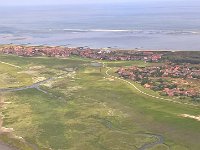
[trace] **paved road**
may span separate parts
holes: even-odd
[[[47,92],[39,88],[40,85],[47,82],[51,80],[53,80],[53,78],[48,78],[48,79],[32,84],[33,85],[17,88],[8,88],[0,89],[0,93],[7,92],[12,92],[19,91],[23,90],[30,89],[34,88],[42,92],[47,93]],[[9,146],[1,142],[0,143],[0,150],[17,150],[13,148],[12,148]],[[31,144],[27,142],[25,143],[34,149],[34,150],[38,150],[37,146],[33,145],[35,144]]]
[[[23,90],[35,88],[45,93],[46,92],[40,89],[39,88],[40,85],[49,81],[53,79],[54,78],[48,78],[48,79],[35,83],[29,86],[26,86],[18,88],[8,88],[0,89],[0,93],[6,92],[10,92],[21,91]]]
[[[16,150],[16,149],[9,147],[11,146],[6,145],[1,142],[0,143],[0,150]]]

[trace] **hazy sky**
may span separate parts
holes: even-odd
[[[7,5],[48,5],[46,4],[50,5],[54,5],[58,4],[56,5],[63,4],[74,4],[91,3],[120,3],[133,2],[131,3],[136,2],[143,3],[155,1],[162,3],[164,1],[172,1],[176,2],[181,1],[185,1],[183,0],[0,0],[0,6]],[[198,0],[187,0],[190,1],[200,1]]]
[[[0,0],[0,6],[21,5],[54,5],[71,4],[80,4],[97,3],[125,3],[129,2],[134,3],[141,3],[139,4],[147,3],[151,3],[155,2],[157,3],[161,3],[161,4],[169,1],[169,4],[177,3],[180,4],[184,3],[191,4],[200,4],[200,0]]]
[[[70,4],[74,3],[72,4],[88,3],[102,3],[117,2],[135,1],[139,1],[137,0],[0,0],[0,2],[4,5],[35,5],[50,4]],[[141,1],[145,1],[147,0],[143,0]]]

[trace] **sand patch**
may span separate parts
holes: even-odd
[[[74,72],[74,68],[65,68],[64,70],[68,72]]]
[[[29,69],[25,71],[21,71],[17,73],[23,73],[31,75],[35,75],[39,73],[39,71],[45,68],[45,66],[33,66],[29,67]]]
[[[13,128],[9,128],[1,127],[0,129],[0,133],[10,133],[14,131]]]
[[[195,116],[187,114],[180,114],[182,115],[178,115],[181,117],[194,119],[198,121],[200,121],[200,114],[199,116]]]
[[[0,134],[5,133],[9,133],[13,132],[13,128],[6,128],[1,125],[3,125],[3,121],[4,115],[3,117],[2,113],[0,113]]]
[[[24,71],[18,72],[16,73],[22,74],[26,74],[31,75],[39,73],[37,71],[27,70],[29,71]]]
[[[113,81],[115,80],[111,78],[107,78],[108,81]]]
[[[45,66],[33,66],[28,68],[31,70],[37,70],[45,68]]]
[[[114,79],[112,78],[108,78],[104,77],[104,79],[110,81],[114,81]]]
[[[45,80],[47,79],[44,77],[33,77],[33,79],[32,77],[33,83],[37,83]]]
[[[9,137],[16,139],[18,139],[23,142],[25,142],[23,138],[19,136],[17,136],[13,134],[14,130],[13,128],[9,128],[3,127],[3,121],[4,117],[2,113],[0,111],[0,134],[4,134],[9,135]],[[1,96],[0,98],[0,107],[1,109],[4,105],[5,104],[9,104],[12,102],[5,102],[3,98]],[[2,145],[0,145],[0,150],[2,147]]]
[[[108,116],[114,116],[114,110],[110,109],[108,112]]]
[[[56,83],[56,81],[48,81],[48,82],[41,84],[44,86],[49,87],[47,88],[52,88],[54,83]]]

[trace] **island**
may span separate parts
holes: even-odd
[[[1,145],[9,150],[15,149],[26,150],[56,150],[79,149],[86,150],[93,149],[156,150],[160,149],[165,150],[171,149],[182,150],[198,150],[200,146],[199,142],[200,136],[200,108],[200,51],[178,51],[128,50],[121,50],[113,48],[101,48],[97,49],[86,47],[76,47],[29,45],[10,45],[0,45],[0,141],[5,144]]]

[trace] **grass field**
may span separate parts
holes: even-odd
[[[52,148],[54,150],[118,150],[136,150],[146,144],[158,140],[153,136],[148,136],[148,134],[154,134],[164,136],[165,143],[157,145],[148,149],[153,150],[200,150],[200,122],[194,119],[180,117],[181,114],[188,114],[196,116],[200,115],[199,107],[195,107],[168,102],[161,100],[152,98],[142,94],[129,85],[116,79],[109,78],[105,73],[107,69],[105,68],[100,69],[91,65],[92,60],[73,57],[67,59],[51,58],[27,58],[12,56],[0,55],[0,61],[1,61],[22,67],[17,68],[4,64],[0,64],[0,72],[2,77],[0,79],[0,88],[14,87],[18,87],[32,84],[37,78],[41,79],[65,73],[63,76],[48,82],[40,87],[48,93],[44,93],[35,89],[29,89],[16,92],[4,93],[0,93],[1,98],[10,103],[5,105],[1,110],[4,116],[3,125],[5,127],[14,129],[13,134],[24,138],[26,142],[12,138],[5,134],[0,135],[1,140],[24,150],[38,149],[43,150]],[[114,75],[115,67],[135,65],[145,66],[150,65],[139,61],[133,62],[130,61],[126,62],[105,62],[108,66],[113,68],[110,73]],[[158,94],[151,91],[146,91],[156,95]]]

